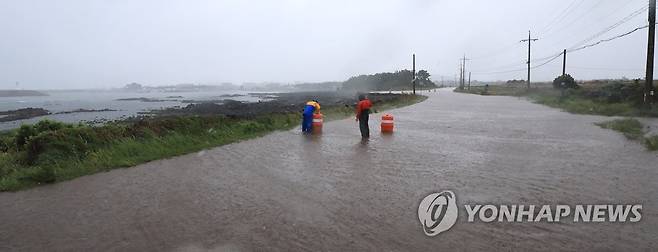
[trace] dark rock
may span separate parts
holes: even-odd
[[[50,114],[50,112],[49,111],[42,108],[24,108],[22,109],[6,111],[0,111],[0,122],[6,122],[27,119],[42,116]]]

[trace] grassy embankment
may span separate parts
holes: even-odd
[[[632,118],[627,118],[623,119],[618,119],[610,121],[595,124],[603,128],[610,129],[621,133],[629,139],[642,142],[649,150],[653,151],[658,150],[658,135],[649,136],[645,136],[644,126],[641,122],[636,119]]]
[[[25,125],[18,129],[0,133],[0,191],[14,191],[42,184],[68,180],[81,176],[123,167],[128,167],[154,160],[190,153],[213,147],[262,136],[277,130],[287,130],[298,126],[300,113],[276,113],[249,118],[229,118],[221,116],[195,116],[161,117],[147,119],[136,122],[118,122],[95,127],[84,125],[65,124],[49,121],[42,121],[34,125]],[[392,100],[374,105],[380,110],[388,109],[410,105],[424,100],[428,97],[405,95]],[[322,111],[327,120],[341,119],[353,115],[353,108],[342,106],[325,106]]]
[[[569,89],[565,91],[563,95],[559,89],[555,89],[548,85],[542,85],[529,89],[519,86],[497,86],[491,85],[487,88],[482,86],[471,87],[470,90],[454,90],[457,92],[469,93],[483,95],[494,95],[526,97],[536,103],[562,109],[571,113],[600,115],[609,116],[635,116],[658,117],[658,105],[651,108],[644,107],[639,104],[642,100],[642,88],[640,84],[628,82],[612,82],[614,83],[596,84],[586,84],[577,89]]]
[[[528,89],[523,86],[498,86],[491,85],[487,87],[482,86],[472,87],[468,90],[454,90],[459,92],[483,95],[495,95],[525,97],[536,103],[558,108],[568,112],[579,114],[588,114],[610,116],[639,117],[658,117],[658,106],[646,107],[641,104],[643,92],[643,88],[640,83],[632,82],[613,81],[608,83],[587,83],[576,89],[568,89],[563,92],[554,88],[549,84],[542,85]],[[642,123],[636,119],[628,118],[596,124],[602,127],[621,132],[630,139],[641,141],[651,150],[658,150],[658,136],[645,136]]]

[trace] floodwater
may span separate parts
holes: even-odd
[[[101,122],[125,118],[154,110],[179,106],[183,107],[189,104],[189,100],[199,101],[208,100],[220,100],[229,99],[248,102],[257,102],[260,98],[249,94],[253,92],[236,90],[236,91],[225,90],[172,92],[133,92],[114,90],[57,90],[53,91],[42,91],[49,96],[11,97],[0,97],[0,111],[15,110],[23,108],[44,108],[53,114],[29,119],[6,122],[0,122],[0,130],[16,128],[23,124],[32,124],[44,119],[48,119],[71,123],[84,122]],[[108,109],[114,111],[83,112],[60,114],[55,113],[73,111],[78,109],[99,110]],[[120,100],[118,99],[141,98],[141,97],[154,100],[146,102],[137,100]]]
[[[640,144],[627,140],[620,134],[593,125],[609,118],[569,114],[513,97],[482,97],[441,90],[422,103],[391,111],[395,117],[396,133],[390,136],[378,135],[378,114],[371,117],[372,138],[368,143],[360,140],[357,123],[350,119],[326,123],[323,136],[303,136],[296,130],[275,133],[264,137],[191,154],[14,193],[0,193],[0,250],[37,251],[41,250],[228,251],[270,250],[275,251],[367,251],[530,250],[658,250],[658,154],[649,152]],[[450,230],[434,237],[426,237],[417,218],[418,203],[429,193],[452,189],[462,210],[464,204],[642,204],[642,220],[636,223],[498,223],[468,222],[466,213],[460,212],[458,221]]]

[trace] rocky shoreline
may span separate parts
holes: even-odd
[[[51,114],[49,111],[42,108],[24,108],[22,109],[13,110],[5,111],[0,111],[0,122],[7,122],[20,120],[32,118]]]
[[[41,108],[23,108],[21,109],[4,111],[0,111],[0,122],[8,122],[29,119],[42,116],[54,114],[56,115],[63,114],[83,113],[98,112],[103,112],[118,111],[113,109],[78,109],[70,111],[65,111],[53,113],[45,109]]]
[[[335,107],[339,106],[348,107],[353,107],[357,101],[357,94],[354,92],[345,92],[323,91],[321,92],[268,93],[258,93],[258,98],[263,99],[256,102],[243,102],[230,99],[214,100],[182,100],[181,102],[190,104],[183,107],[178,106],[162,109],[140,112],[136,115],[118,119],[115,121],[128,121],[138,119],[142,117],[161,116],[209,115],[221,115],[234,118],[249,118],[262,115],[276,113],[289,113],[300,112],[307,101],[313,99],[319,101],[323,108]],[[78,109],[53,113],[43,108],[23,108],[18,110],[0,111],[0,122],[8,122],[28,119],[48,115],[55,115],[96,112],[108,112],[117,110],[108,108],[102,109]],[[375,104],[397,98],[398,94],[386,94],[372,93],[368,96]],[[133,101],[152,102],[158,99],[146,98],[136,98],[118,99],[124,101]],[[90,123],[97,124],[113,120],[95,119]],[[243,95],[227,95],[224,97],[237,97]]]
[[[0,90],[0,97],[19,97],[38,96],[48,96],[48,94],[33,90]]]
[[[252,103],[243,102],[232,100],[224,100],[219,103],[213,101],[193,103],[186,106],[178,108],[169,108],[161,110],[154,110],[147,114],[155,116],[172,116],[195,115],[222,115],[235,118],[247,118],[266,114],[277,113],[282,113],[301,112],[306,102],[312,99],[319,101],[323,108],[336,107],[336,106],[353,107],[357,101],[357,94],[353,93],[329,92],[298,92],[294,93],[275,93],[259,94],[272,100]],[[373,93],[368,95],[370,100],[375,104],[397,98],[401,94],[377,94]]]

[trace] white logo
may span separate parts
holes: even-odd
[[[430,194],[421,201],[418,211],[418,215],[425,234],[429,236],[435,236],[451,228],[456,222],[458,216],[458,212],[455,194],[451,191],[442,191],[444,192]]]

